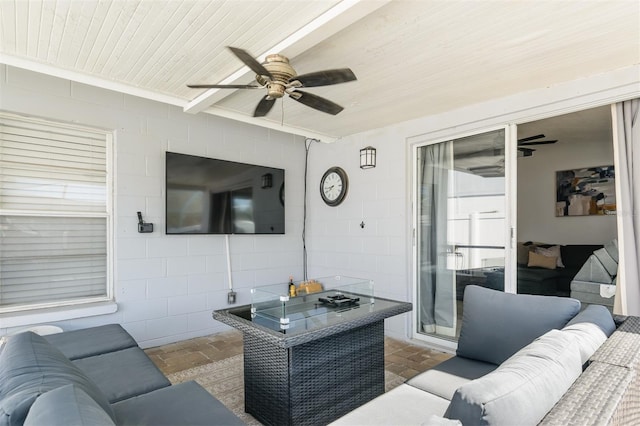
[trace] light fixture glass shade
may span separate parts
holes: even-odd
[[[271,188],[273,184],[273,177],[271,173],[267,173],[267,174],[262,175],[262,185],[261,185],[263,189],[266,188]]]
[[[363,169],[374,168],[376,165],[376,149],[370,146],[368,146],[360,150],[360,168]]]

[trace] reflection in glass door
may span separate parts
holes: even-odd
[[[505,128],[495,131],[418,147],[416,152],[417,172],[415,212],[416,218],[416,312],[418,333],[448,339],[456,339],[459,333],[464,288],[471,283],[504,291],[505,246],[508,240],[506,233],[505,134]]]

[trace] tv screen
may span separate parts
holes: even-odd
[[[285,234],[284,186],[284,170],[276,168],[168,152],[166,156],[166,234]]]

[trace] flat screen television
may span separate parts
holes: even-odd
[[[282,169],[183,154],[166,152],[166,234],[285,234],[284,181],[285,175]]]

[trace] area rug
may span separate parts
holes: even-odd
[[[248,425],[260,425],[262,424],[250,415],[244,412],[244,384],[243,355],[238,355],[220,361],[193,368],[169,375],[168,378],[174,384],[192,380],[195,380],[217,399],[244,421]],[[402,377],[385,370],[385,390],[388,391],[401,384],[406,380]]]

